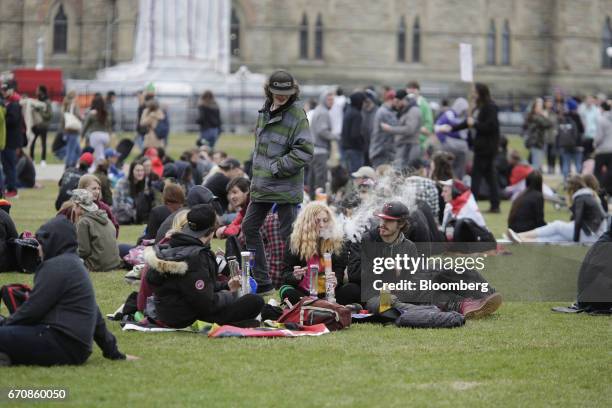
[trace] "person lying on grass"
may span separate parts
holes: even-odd
[[[201,204],[193,207],[187,215],[187,223],[180,232],[173,233],[168,243],[145,248],[144,259],[149,268],[146,278],[153,291],[153,301],[146,304],[145,315],[154,323],[165,327],[182,328],[187,327],[199,320],[221,324],[236,323],[254,319],[260,312],[264,304],[262,297],[252,294],[247,294],[239,298],[240,278],[235,276],[223,285],[216,280],[219,273],[215,255],[210,248],[210,242],[217,227],[216,212],[211,204]]]
[[[419,267],[417,271],[410,271],[406,276],[401,277],[416,283],[416,290],[401,294],[410,303],[435,305],[443,311],[457,311],[467,318],[479,318],[493,313],[499,308],[502,302],[502,296],[493,289],[484,278],[475,270],[466,269],[461,272],[453,270],[435,270]],[[368,304],[372,296],[376,297],[378,293],[373,293],[373,289],[364,286],[362,291],[362,285],[368,285],[367,281],[372,282],[371,275],[374,271],[367,266],[362,267],[362,252],[376,247],[384,253],[386,257],[407,254],[409,258],[415,258],[421,255],[415,244],[407,239],[402,232],[409,216],[409,210],[403,203],[396,201],[385,203],[382,210],[375,214],[380,220],[379,228],[366,231],[360,242],[351,243],[349,247],[349,256],[347,270],[349,282],[339,289],[343,297],[349,299],[351,303],[360,303],[362,294],[368,296]],[[476,290],[463,291],[445,290],[420,290],[420,280],[424,280],[439,283],[453,283],[462,281],[483,287],[487,285],[488,292]],[[382,279],[387,282],[398,281],[397,271],[395,276],[379,275],[374,279]]]
[[[36,238],[39,243],[39,254],[41,261],[35,272],[33,289],[28,298],[10,317],[0,321],[0,365],[39,365],[43,366],[64,365],[79,365],[85,363],[91,354],[93,340],[101,348],[104,357],[113,360],[132,360],[138,358],[120,353],[115,337],[107,329],[103,318],[97,305],[93,288],[87,270],[77,255],[77,237],[75,227],[63,216],[57,216],[42,226],[36,233]]]

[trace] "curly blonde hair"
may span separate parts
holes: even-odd
[[[342,234],[336,233],[337,227],[335,217],[332,211],[325,203],[314,201],[305,206],[298,216],[293,226],[293,230],[290,239],[290,248],[292,253],[299,255],[302,260],[308,260],[316,254],[320,255],[326,252],[339,254],[341,252],[342,244]],[[332,232],[331,237],[321,238],[317,233],[316,217],[322,212],[326,212],[329,219],[329,228]]]

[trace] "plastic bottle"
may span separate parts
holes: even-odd
[[[250,267],[251,265],[250,261],[251,255],[251,251],[241,251],[241,263],[242,267],[241,272],[241,285],[240,296],[250,293],[250,288],[249,277],[251,273]]]
[[[309,275],[310,279],[309,284],[309,292],[311,297],[318,297],[318,282],[319,266],[315,264],[311,264],[310,266],[309,264]]]
[[[328,302],[335,303],[336,299],[335,298],[335,286],[333,283],[334,273],[332,269],[332,258],[331,253],[325,253],[323,254],[325,269],[325,287],[326,299]]]

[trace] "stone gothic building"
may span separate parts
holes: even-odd
[[[230,31],[231,35],[232,70],[246,64],[254,72],[267,73],[280,66],[293,72],[301,83],[335,83],[350,86],[376,84],[399,85],[416,78],[432,93],[460,92],[466,88],[459,80],[458,43],[472,43],[474,52],[475,80],[490,83],[495,93],[530,95],[548,92],[557,85],[571,92],[612,92],[612,59],[605,50],[612,45],[612,0],[250,0],[232,0]],[[96,70],[132,59],[139,0],[3,0],[0,4],[0,70],[6,70],[19,66],[34,66],[36,59],[36,44],[39,37],[44,39],[45,65],[64,69],[66,75],[75,78],[92,78]]]

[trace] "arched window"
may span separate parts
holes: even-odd
[[[508,20],[505,20],[502,35],[502,65],[511,65],[511,33]]]
[[[323,59],[323,28],[322,17],[320,12],[317,17],[315,28],[315,59]]]
[[[232,8],[231,13],[231,22],[230,37],[231,51],[231,55],[236,57],[240,56],[240,20],[237,13],[235,8]]]
[[[416,17],[414,23],[412,31],[412,62],[417,63],[421,61],[421,37],[420,24],[419,17]]]
[[[397,43],[397,62],[405,62],[406,58],[406,28],[404,16],[403,15],[400,19],[398,32]]]
[[[63,5],[60,5],[53,22],[53,53],[67,53],[67,32],[68,24],[67,17],[63,9]]]
[[[487,65],[496,65],[496,29],[495,22],[491,19],[489,30],[487,36],[486,59]]]
[[[612,69],[612,58],[608,54],[608,50],[612,45],[612,26],[611,22],[610,17],[607,17],[604,25],[602,37],[602,68]]]
[[[299,39],[300,59],[308,59],[308,17],[304,12],[302,20],[299,31]]]

